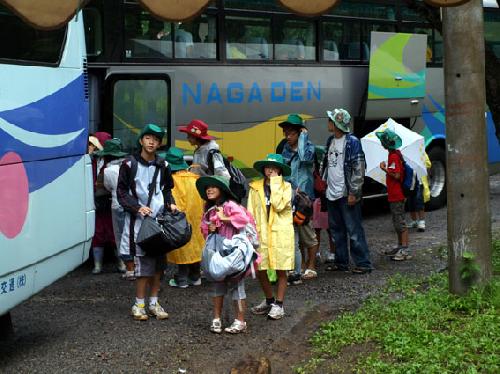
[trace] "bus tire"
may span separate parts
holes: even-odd
[[[434,146],[428,153],[429,159],[431,160],[432,164],[428,180],[429,180],[429,186],[431,193],[431,198],[426,204],[426,210],[436,210],[446,205],[447,194],[446,177],[446,156],[444,148],[440,146]]]

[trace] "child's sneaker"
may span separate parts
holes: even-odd
[[[102,271],[102,264],[98,262],[96,262],[92,271],[92,274],[97,275],[95,274],[100,274]]]
[[[242,322],[237,319],[235,319],[231,325],[223,330],[226,332],[232,334],[237,334],[245,332],[247,328],[246,322]]]
[[[122,261],[124,260],[118,259],[117,264],[117,269],[119,273],[125,273],[127,269],[126,270],[126,266],[124,262]]]
[[[189,279],[188,280],[188,285],[191,286],[201,286],[202,283],[201,278],[201,277],[194,281]]]
[[[325,264],[330,264],[335,262],[335,254],[330,252],[329,252],[326,257]]]
[[[178,283],[175,278],[171,278],[173,279],[170,279],[169,284],[170,287],[181,288],[183,289],[188,288],[188,284],[186,283]]]
[[[222,332],[222,326],[221,321],[218,317],[218,319],[213,319],[210,329],[211,332],[219,334]]]
[[[155,303],[157,304],[151,305],[151,303],[148,307],[149,313],[153,316],[155,316],[157,320],[161,320],[166,319],[169,317],[168,313],[164,310],[158,302]]]
[[[149,317],[148,316],[145,310],[144,304],[140,305],[134,304],[131,310],[131,314],[135,320],[143,321],[148,320]]]
[[[136,279],[134,270],[128,270],[123,274],[122,275],[122,279],[124,279],[130,281],[135,281]]]
[[[417,224],[417,228],[419,232],[424,232],[426,227],[425,226],[425,220],[419,220]]]
[[[408,228],[417,228],[418,226],[418,222],[417,220],[413,220],[408,223]]]
[[[259,315],[268,314],[271,309],[271,305],[273,304],[267,304],[266,300],[264,299],[261,303],[251,308],[251,312],[254,314]]]
[[[290,285],[299,285],[303,283],[302,281],[301,274],[294,273],[290,273],[287,280],[287,284]]]
[[[411,256],[408,248],[401,248],[396,255],[395,255],[391,258],[395,261],[401,261],[408,260],[412,258],[412,256]]]
[[[281,306],[275,303],[273,303],[271,307],[271,309],[268,314],[268,318],[275,320],[281,319],[285,315],[283,306]]]

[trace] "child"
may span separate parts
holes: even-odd
[[[277,154],[268,154],[265,160],[257,161],[253,167],[265,177],[251,182],[248,203],[248,209],[255,218],[260,241],[260,246],[258,250],[262,257],[262,261],[259,266],[258,276],[265,298],[260,304],[251,309],[252,313],[259,315],[267,314],[268,318],[275,320],[281,319],[285,315],[283,305],[287,284],[287,271],[294,269],[294,247],[294,232],[291,200],[292,196],[291,184],[283,179],[291,174],[291,168],[285,164],[281,155]],[[267,273],[268,269],[276,270],[278,281],[277,293],[275,299]]]
[[[247,215],[243,207],[235,202],[236,198],[231,191],[229,187],[229,179],[219,176],[207,176],[198,178],[196,186],[201,197],[206,201],[205,210],[201,225],[201,230],[205,238],[211,233],[217,233],[222,236],[229,239],[240,232],[249,222]],[[221,282],[214,282],[213,296],[214,308],[214,317],[210,329],[214,333],[222,333],[221,315],[223,306],[224,296],[229,292],[231,292],[237,314],[236,318],[232,324],[223,331],[233,334],[241,333],[246,331],[247,327],[244,317],[246,305],[245,301],[246,297],[244,283],[244,278],[237,280],[225,280]]]
[[[408,205],[410,214],[412,221],[410,224],[410,228],[416,228],[420,232],[424,232],[426,227],[425,226],[425,216],[424,203],[430,201],[430,193],[427,176],[423,176],[420,182],[419,182],[415,196],[410,196],[408,199]],[[425,161],[425,165],[428,171],[432,165],[430,160],[426,152],[424,152]]]
[[[380,163],[380,167],[386,174],[386,180],[388,199],[392,215],[393,224],[398,237],[398,245],[395,249],[385,252],[385,254],[391,256],[393,260],[398,261],[406,260],[411,258],[408,242],[409,242],[408,231],[405,219],[405,198],[402,186],[402,181],[404,172],[401,153],[398,149],[402,144],[402,140],[396,133],[389,129],[387,129],[382,132],[376,132],[377,137],[379,138],[383,147],[389,151],[388,160],[387,165],[384,161]]]
[[[188,166],[184,159],[183,153],[179,148],[172,147],[163,155],[169,165],[173,174],[174,186],[172,193],[178,207],[181,211],[185,212],[188,220],[193,227],[200,227],[204,202],[199,196],[196,189],[196,181],[199,176],[187,170]],[[167,261],[178,265],[178,271],[174,278],[170,279],[169,285],[173,287],[186,288],[189,286],[201,286],[200,267],[201,256],[204,243],[204,239],[200,230],[193,230],[191,240],[184,246],[167,254]]]
[[[136,281],[136,301],[132,308],[131,313],[134,319],[142,321],[149,318],[145,308],[146,288],[150,291],[148,312],[160,320],[168,318],[168,314],[161,306],[158,301],[158,296],[162,274],[165,267],[165,256],[153,257],[147,256],[135,242],[142,223],[145,216],[155,217],[166,208],[172,211],[177,211],[171,192],[173,182],[170,169],[165,160],[156,156],[156,152],[160,145],[165,131],[153,124],[148,124],[141,131],[138,142],[140,146],[139,151],[121,165],[120,170],[117,191],[118,200],[126,213],[120,247],[121,256],[133,256],[134,260]],[[150,189],[154,188],[151,203],[147,206]],[[159,168],[156,182],[153,186],[153,177],[157,168]]]

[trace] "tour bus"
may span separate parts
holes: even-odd
[[[53,31],[37,31],[5,8],[0,6],[0,39],[2,43],[0,50],[0,299],[0,325],[11,318],[7,313],[13,307],[81,264],[87,259],[94,230],[94,214],[92,168],[90,159],[87,155],[89,110],[88,101],[88,86],[85,56],[85,40],[82,16],[76,18],[63,27]]]
[[[92,131],[105,130],[122,139],[128,151],[132,151],[138,131],[145,123],[155,123],[168,130],[167,145],[175,145],[189,152],[192,148],[177,128],[195,118],[205,120],[222,148],[223,153],[249,174],[254,161],[273,151],[284,135],[278,125],[289,113],[300,113],[306,120],[312,141],[317,145],[324,145],[327,137],[326,109],[345,108],[353,115],[355,135],[363,136],[390,117],[425,136],[427,152],[432,160],[430,208],[445,204],[445,120],[443,78],[443,45],[441,35],[405,5],[405,1],[343,1],[326,15],[310,19],[292,14],[279,6],[276,0],[216,0],[199,16],[189,22],[164,22],[148,13],[138,2],[127,0],[91,0],[83,10],[89,63],[90,119]],[[500,14],[497,9],[485,9],[486,39],[500,56]],[[489,155],[491,163],[500,163],[500,149],[495,138],[492,119],[488,113]],[[366,183],[365,197],[380,190],[380,185]],[[375,44],[380,54],[372,56]],[[390,65],[385,57],[393,56]]]

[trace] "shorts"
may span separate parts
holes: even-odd
[[[422,184],[418,184],[414,196],[409,196],[407,200],[408,206],[408,210],[411,212],[416,212],[424,210],[423,191],[423,186]]]
[[[152,257],[148,256],[134,256],[134,266],[135,264],[134,275],[137,277],[152,277],[156,275],[156,273],[163,273],[166,267],[165,260],[165,256]]]
[[[224,296],[230,292],[231,292],[232,300],[236,301],[238,300],[242,300],[246,299],[246,296],[244,283],[244,279],[240,279],[242,280],[236,281],[227,280],[220,282],[213,282],[213,288],[212,297],[217,297]]]
[[[407,229],[405,217],[405,208],[404,210],[405,203],[404,201],[401,201],[397,202],[391,202],[390,204],[390,208],[392,216],[392,219],[395,231],[398,233],[402,233],[403,232]]]
[[[305,249],[310,248],[317,245],[318,243],[315,230],[313,227],[311,219],[307,224],[301,225],[296,225],[299,238],[299,243],[303,246],[301,247]]]

